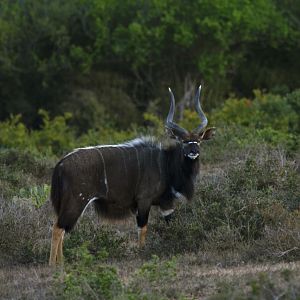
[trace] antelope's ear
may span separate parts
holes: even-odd
[[[215,134],[215,132],[216,128],[214,127],[212,127],[207,129],[202,133],[201,138],[201,140],[210,140]]]

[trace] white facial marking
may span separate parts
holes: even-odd
[[[198,153],[193,154],[195,153],[190,153],[187,155],[190,159],[194,159],[192,160],[196,159],[199,155]]]

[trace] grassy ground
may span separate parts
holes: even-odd
[[[178,204],[174,221],[166,225],[155,208],[151,211],[149,225],[149,232],[145,249],[141,251],[136,246],[136,226],[133,219],[121,224],[103,224],[90,206],[72,233],[66,237],[65,244],[66,263],[64,269],[52,269],[47,266],[50,245],[51,227],[53,220],[53,211],[48,199],[50,175],[55,160],[42,157],[34,157],[21,151],[5,150],[0,151],[0,257],[0,299],[207,299],[299,299],[300,295],[300,178],[297,154],[288,157],[283,150],[262,145],[232,145],[217,140],[215,144],[203,147],[202,167],[194,199],[190,204]]]
[[[164,298],[201,299],[205,299],[211,297],[218,297],[222,299],[241,299],[242,296],[246,299],[275,299],[281,295],[285,299],[299,299],[300,293],[300,262],[262,263],[264,264],[244,264],[237,266],[232,266],[228,267],[221,264],[212,265],[195,263],[198,255],[207,255],[205,252],[192,255],[184,255],[179,258],[176,270],[176,275],[166,282],[153,282],[146,293],[151,300],[151,295],[156,291],[163,292]],[[53,275],[56,271],[43,264],[39,265],[30,265],[9,266],[0,269],[0,299],[55,299],[59,297],[55,292],[58,284]],[[138,258],[133,260],[125,260],[115,264],[121,279],[126,285],[134,277],[134,273],[142,264],[142,260]],[[250,296],[255,288],[263,290],[255,293],[260,293],[257,298]]]

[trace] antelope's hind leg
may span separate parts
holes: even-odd
[[[63,242],[65,231],[63,231],[61,235],[61,236],[58,247],[57,256],[56,262],[61,265],[62,263],[63,265]]]
[[[56,263],[62,263],[62,248],[64,233],[65,232],[63,228],[58,227],[58,226],[56,222],[53,226],[52,233],[51,245],[51,249],[49,261],[49,265],[52,266],[56,265]]]
[[[63,243],[64,233],[72,230],[79,218],[82,214],[87,206],[97,198],[93,198],[88,201],[79,201],[71,203],[73,205],[72,210],[65,209],[70,203],[66,202],[65,207],[62,207],[59,215],[57,221],[53,227],[50,258],[49,263],[50,265],[61,264],[63,263]]]

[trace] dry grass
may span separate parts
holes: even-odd
[[[46,266],[42,265],[35,266],[31,265],[19,265],[17,266],[13,266],[2,268],[0,270],[0,299],[53,299],[51,289],[53,282],[53,270]]]
[[[89,250],[93,255],[105,248],[108,253],[108,263],[116,268],[125,289],[134,281],[136,286],[145,292],[148,298],[154,292],[169,299],[177,299],[182,295],[188,299],[204,299],[218,294],[223,299],[252,299],[237,293],[251,293],[251,281],[260,280],[262,273],[267,279],[264,284],[268,286],[269,282],[280,289],[273,292],[278,296],[289,289],[300,296],[300,212],[295,208],[299,206],[299,172],[292,160],[288,161],[280,151],[256,148],[256,152],[252,149],[246,151],[233,160],[214,165],[211,160],[207,165],[202,165],[202,171],[195,198],[191,204],[178,206],[175,219],[170,225],[165,225],[156,208],[151,211],[146,249],[140,251],[136,244],[136,226],[133,218],[123,224],[102,224],[90,206],[72,233],[66,237],[65,244],[66,260],[71,266],[74,262],[74,252],[83,242],[90,241]],[[58,292],[60,281],[54,278],[57,272],[46,265],[48,260],[53,212],[50,203],[46,202],[42,207],[37,207],[27,199],[8,196],[18,192],[18,187],[28,183],[24,171],[27,167],[25,158],[21,156],[21,166],[22,172],[18,172],[18,158],[14,152],[12,159],[5,158],[0,177],[0,189],[5,182],[6,196],[0,200],[0,299],[56,299],[62,296]],[[174,255],[177,261],[175,276],[164,279],[157,278],[150,287],[143,279],[138,279],[136,274],[144,264],[150,261],[153,254],[157,254],[163,262],[167,262]],[[43,169],[47,162],[36,169],[32,165],[30,171],[30,183],[37,184],[41,183],[39,175],[51,173]],[[283,277],[287,269],[290,273],[288,281]]]
[[[300,291],[300,262],[280,263],[272,264],[268,263],[262,264],[251,264],[229,267],[196,264],[192,262],[198,257],[194,256],[192,260],[189,254],[179,258],[176,270],[176,276],[171,280],[164,284],[162,281],[160,285],[154,286],[154,289],[160,290],[164,289],[166,294],[171,295],[183,295],[188,299],[206,299],[211,296],[216,295],[220,289],[220,285],[225,283],[231,285],[238,291],[249,290],[249,282],[259,278],[260,274],[265,274],[271,280],[274,285],[279,286],[284,289],[287,284],[282,277],[282,273],[288,270],[292,275],[294,283],[298,282],[298,294]],[[57,299],[54,288],[57,283],[53,278],[55,270],[44,265],[40,265],[36,266],[32,265],[21,266],[17,266],[0,269],[0,299]],[[137,270],[145,261],[139,259],[130,261],[126,260],[115,264],[122,281],[126,285],[131,280]]]

